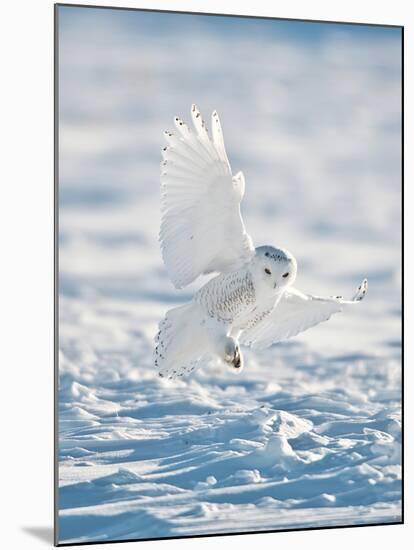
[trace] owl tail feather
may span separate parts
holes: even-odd
[[[208,345],[208,334],[205,324],[203,312],[199,304],[195,303],[190,303],[185,305],[169,310],[159,325],[159,330],[155,338],[154,362],[160,376],[171,379],[189,374],[202,364],[202,360]]]

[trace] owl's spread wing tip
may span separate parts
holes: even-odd
[[[360,285],[358,287],[351,301],[354,302],[358,302],[363,300],[364,299],[368,289],[368,282],[367,278],[364,278]]]

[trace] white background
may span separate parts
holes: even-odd
[[[1,145],[0,255],[2,276],[0,309],[1,313],[1,414],[0,489],[2,509],[1,547],[7,549],[45,548],[52,544],[53,490],[53,2],[49,0],[21,0],[2,4],[0,21],[1,99],[0,103]],[[212,548],[223,545],[234,548],[259,544],[264,548],[289,545],[292,549],[303,545],[321,548],[388,548],[392,545],[407,549],[414,536],[414,529],[411,524],[413,444],[410,434],[413,407],[410,403],[411,373],[409,355],[406,359],[406,445],[406,513],[404,526],[396,526],[240,536],[234,537],[131,543],[127,548]],[[284,5],[256,0],[160,1],[108,1],[92,2],[84,0],[83,4],[93,4],[277,16],[284,17],[401,24],[405,25],[405,67],[412,51],[413,16],[409,13],[410,3],[402,1],[372,2],[365,0],[341,2],[292,0]],[[412,100],[405,105],[406,135],[406,204],[410,205],[412,171],[409,121],[413,119]],[[408,246],[406,261],[406,333],[409,347],[411,321],[410,306],[412,271]],[[406,99],[413,96],[412,74],[408,68],[406,78]],[[407,208],[406,238],[410,244],[411,219]],[[125,543],[112,546],[125,549]]]

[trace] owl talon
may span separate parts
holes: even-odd
[[[232,339],[226,346],[225,354],[224,358],[225,362],[235,369],[236,371],[240,372],[243,367],[243,358],[242,354],[240,350],[240,346]]]

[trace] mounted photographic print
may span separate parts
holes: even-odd
[[[55,542],[61,545],[402,523],[402,81],[403,27],[63,5],[55,6],[56,250]]]

